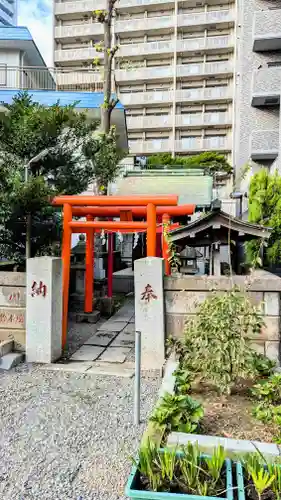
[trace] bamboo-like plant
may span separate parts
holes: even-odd
[[[265,490],[267,490],[272,484],[275,478],[275,475],[271,475],[265,467],[261,467],[257,472],[254,468],[252,469],[249,465],[248,468],[248,472],[249,472],[259,499],[260,500],[261,500],[263,494]]]
[[[217,483],[221,475],[222,468],[223,468],[226,456],[224,448],[220,445],[214,450],[214,451],[212,455],[209,457],[205,457],[205,461],[209,473],[215,482],[216,483]]]
[[[137,460],[132,457],[132,461],[139,471],[142,476],[147,480],[149,487],[152,491],[158,491],[162,483],[161,474],[158,466],[157,465],[158,452],[157,448],[155,444],[149,440],[147,440],[146,444],[140,448],[138,458]]]
[[[148,440],[145,445],[140,448],[138,461],[132,460],[139,472],[144,489],[148,486],[151,491],[164,491],[169,492],[180,491],[194,495],[213,496],[220,496],[225,489],[223,473],[223,466],[225,462],[225,455],[223,447],[216,448],[212,457],[206,457],[201,455],[198,445],[190,443],[185,447],[178,450],[177,448],[158,450],[155,445]]]

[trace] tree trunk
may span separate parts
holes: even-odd
[[[109,133],[110,129],[110,116],[109,109],[104,107],[101,107],[101,131],[106,134]]]
[[[104,101],[103,105],[101,109],[101,131],[107,134],[110,130],[110,119],[111,111],[110,107],[111,95],[112,60],[111,47],[111,26],[112,12],[113,6],[111,0],[106,0],[106,4],[107,18],[104,23],[104,78],[103,85],[104,97]]]

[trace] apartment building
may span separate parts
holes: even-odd
[[[0,0],[0,26],[12,26],[17,24],[17,0]]]
[[[252,168],[250,174],[264,165],[272,169],[281,168],[280,133],[281,122],[280,117],[281,67],[281,0],[248,0],[242,2],[239,11],[237,38],[239,40],[237,58],[237,76],[236,83],[237,87],[235,109],[236,121],[235,125],[234,160],[238,172],[250,159]]]
[[[194,154],[207,150],[220,151],[230,155],[233,149],[233,115],[235,52],[235,3],[231,0],[117,0],[117,13],[113,27],[115,41],[119,46],[115,61],[115,81],[120,99],[126,108],[128,135],[131,155],[144,156],[161,152],[171,152],[175,154]],[[101,76],[92,63],[97,54],[94,47],[103,37],[103,26],[93,20],[93,9],[104,8],[103,0],[79,0],[75,2],[63,1],[54,1],[54,65],[61,70],[68,68],[85,68],[93,86]]]

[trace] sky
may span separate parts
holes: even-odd
[[[28,27],[34,40],[46,63],[49,67],[53,65],[52,43],[52,0],[18,0],[18,25]]]

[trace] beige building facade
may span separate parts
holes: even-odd
[[[116,91],[126,109],[130,154],[136,156],[144,156],[161,152],[170,152],[175,155],[214,150],[231,155],[233,150],[233,103],[235,96],[234,75],[235,71],[236,9],[234,2],[225,0],[186,0],[180,1],[160,0],[118,0],[116,4],[117,12],[113,27],[114,42],[120,46],[115,59],[115,75]],[[93,62],[97,55],[94,45],[103,39],[103,27],[93,19],[93,10],[104,8],[103,1],[79,0],[75,2],[61,1],[54,2],[54,65],[67,73],[70,68],[80,70],[70,75],[83,75],[83,80],[77,81],[77,86],[84,90],[94,90],[101,77]]]

